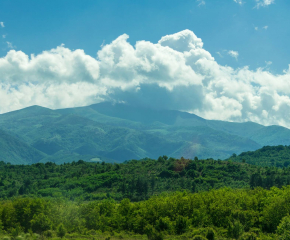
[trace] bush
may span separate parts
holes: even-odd
[[[42,233],[43,232],[51,229],[51,222],[49,218],[45,215],[42,213],[41,213],[37,215],[31,220],[31,227],[33,231],[34,232],[38,233]]]
[[[63,224],[60,224],[57,229],[57,236],[63,238],[66,234],[66,230]]]
[[[179,215],[177,219],[176,220],[175,229],[177,234],[179,234],[179,235],[185,232],[186,232],[186,230],[188,226],[187,218],[184,217]]]
[[[228,231],[228,236],[235,239],[239,239],[239,237],[243,234],[244,230],[244,228],[242,224],[238,221],[235,220],[235,221],[229,224]]]
[[[44,232],[43,235],[48,238],[52,238],[53,234],[54,233],[50,230],[48,230]]]
[[[290,230],[290,216],[287,216],[283,218],[282,219],[280,223],[277,228],[277,234],[281,235],[286,233],[288,232],[289,234]]]
[[[156,231],[156,229],[151,225],[147,225],[145,228],[145,232],[149,240],[163,240],[163,236],[161,232]]]

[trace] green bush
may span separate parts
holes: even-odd
[[[63,224],[62,223],[58,226],[57,231],[57,236],[63,238],[66,234],[66,230]]]
[[[163,235],[162,233],[157,231],[152,225],[147,225],[145,228],[145,232],[149,240],[163,240]]]
[[[243,225],[238,221],[236,220],[234,221],[229,224],[228,231],[228,236],[235,239],[239,239],[239,238],[243,233],[244,232],[244,228]]]

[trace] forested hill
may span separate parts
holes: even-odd
[[[226,159],[234,153],[239,154],[246,151],[253,151],[267,145],[290,145],[290,129],[278,126],[264,126],[251,122],[241,123],[207,120],[189,113],[165,109],[151,109],[143,107],[136,107],[126,104],[114,104],[107,102],[84,107],[54,110],[38,106],[34,106],[0,115],[0,143],[0,160],[14,164],[26,164],[51,162],[60,163],[76,161],[80,159],[87,161],[121,162],[132,159],[155,158],[164,154],[168,156],[178,158],[183,157],[192,159],[196,156],[203,159],[209,158],[220,159]]]
[[[278,146],[266,146],[262,148],[255,151],[252,151],[244,152],[237,156],[234,154],[230,159],[230,160],[240,162],[246,162],[250,164],[254,164],[260,166],[273,166],[281,168],[290,166],[290,146],[286,146],[280,145]]]
[[[269,189],[273,186],[280,187],[290,184],[290,168],[286,168],[282,169],[274,167],[270,168],[265,168],[245,163],[239,163],[230,161],[212,160],[214,159],[202,160],[175,159],[164,156],[158,158],[158,160],[147,159],[139,160],[132,160],[121,164],[99,163],[92,163],[81,161],[58,165],[50,162],[44,164],[40,163],[29,165],[13,165],[0,162],[0,198],[5,199],[18,196],[62,197],[73,200],[97,200],[111,198],[119,201],[124,198],[128,198],[134,201],[144,200],[153,195],[158,195],[164,192],[173,192],[179,190],[187,190],[191,192],[197,192],[224,187],[239,188],[251,188],[259,186]]]

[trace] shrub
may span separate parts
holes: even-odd
[[[228,236],[232,238],[237,239],[242,235],[244,231],[244,227],[243,226],[240,222],[235,220],[235,221],[229,224],[228,231]]]
[[[151,225],[147,225],[145,228],[145,232],[149,240],[163,240],[163,236],[161,232],[156,231],[156,229]]]
[[[66,234],[66,230],[63,224],[60,224],[57,229],[57,236],[63,238]]]

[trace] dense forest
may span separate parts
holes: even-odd
[[[101,163],[92,163],[81,161],[58,165],[50,162],[44,164],[40,163],[29,165],[13,165],[0,162],[0,199],[7,199],[18,196],[51,197],[63,197],[70,200],[99,200],[110,198],[120,201],[124,198],[128,198],[132,201],[146,200],[153,195],[157,195],[163,192],[171,192],[185,190],[192,192],[198,192],[225,187],[238,188],[248,188],[261,187],[269,189],[274,186],[281,188],[283,186],[290,184],[290,168],[263,167],[230,161],[212,160],[214,159],[203,160],[176,159],[163,156],[155,160],[151,159],[133,160],[121,164]]]
[[[152,159],[132,160],[120,164],[114,163],[80,161],[58,165],[51,162],[28,165],[14,165],[0,161],[0,239],[57,239],[61,238],[84,239],[156,239],[239,239],[243,240],[266,239],[290,239],[290,167],[286,164],[289,147],[279,146],[276,147],[265,147],[254,152],[248,152],[233,156],[226,161],[209,159],[201,160],[197,158],[191,160],[183,158],[178,159],[161,156],[156,160]],[[266,166],[268,159],[274,159],[270,166]]]
[[[278,188],[274,187],[269,190],[258,188],[252,190],[224,188],[197,193],[190,193],[185,191],[168,194],[164,193],[158,196],[154,196],[147,200],[138,202],[132,202],[128,199],[123,199],[120,203],[110,199],[100,201],[80,202],[56,199],[32,198],[22,198],[0,201],[0,214],[2,233],[9,234],[16,239],[57,238],[64,237],[82,239],[173,239],[239,239],[244,240],[263,239],[289,239],[290,227],[290,187]]]

